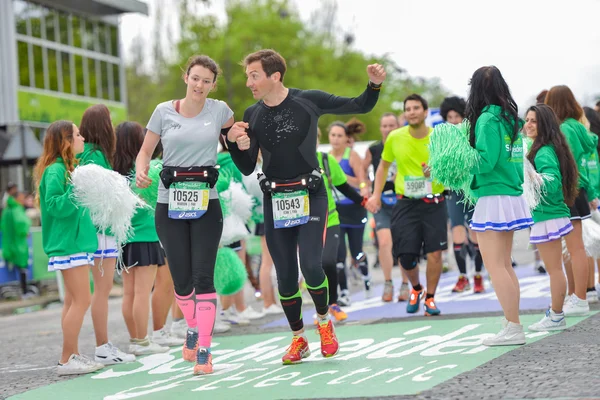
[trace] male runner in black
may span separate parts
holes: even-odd
[[[282,305],[294,335],[292,343],[282,359],[284,364],[298,363],[310,354],[302,318],[302,300],[298,284],[298,250],[301,270],[317,311],[321,341],[321,352],[324,357],[331,357],[337,353],[339,346],[333,327],[328,315],[328,283],[322,267],[321,261],[328,206],[325,187],[322,183],[316,155],[317,125],[320,116],[326,114],[357,114],[370,112],[377,102],[381,85],[387,75],[382,65],[374,64],[367,67],[369,82],[364,92],[356,98],[339,97],[317,90],[288,89],[282,84],[286,69],[284,57],[272,50],[261,50],[246,57],[243,63],[246,69],[247,85],[258,102],[246,110],[242,121],[237,122],[227,133],[232,159],[243,174],[248,175],[253,173],[259,148],[263,156],[263,175],[259,179],[264,192],[265,233],[268,247],[274,262],[278,279],[278,289]]]

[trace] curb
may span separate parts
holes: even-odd
[[[43,296],[26,300],[10,301],[0,303],[0,316],[6,316],[27,312],[41,310],[50,303],[60,301],[58,293],[56,294]],[[24,308],[23,312],[18,311]]]
[[[46,295],[25,300],[21,300],[0,302],[0,316],[7,316],[43,310],[48,304],[61,301],[58,293],[53,293],[55,294]],[[119,286],[115,284],[108,298],[115,298],[122,297],[123,289]]]

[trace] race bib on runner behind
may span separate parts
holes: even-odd
[[[168,216],[172,219],[197,219],[203,216],[206,212],[208,208],[210,194],[210,190],[207,183],[203,182],[176,182],[171,185],[169,189],[169,199]]]
[[[305,224],[309,221],[310,215],[309,198],[307,190],[301,190],[288,193],[272,193],[272,208],[274,224],[275,229],[292,227]]]
[[[404,176],[404,196],[412,198],[423,198],[432,192],[432,180],[423,177]]]

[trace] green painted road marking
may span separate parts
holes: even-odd
[[[87,398],[114,400],[138,398],[151,399],[176,398],[180,399],[205,398],[217,399],[250,398],[271,399],[374,396],[415,394],[431,388],[459,374],[470,370],[515,348],[511,347],[489,348],[481,345],[482,340],[498,332],[500,328],[498,317],[464,319],[407,321],[384,324],[338,327],[338,336],[342,342],[339,355],[326,359],[321,356],[319,338],[313,331],[307,332],[312,354],[302,365],[281,366],[281,358],[290,342],[290,334],[281,333],[215,338],[213,350],[215,373],[209,376],[193,377],[191,364],[181,360],[181,349],[174,349],[169,353],[146,356],[131,364],[106,368],[98,373],[59,383],[11,397],[15,400],[60,399],[65,400]],[[539,320],[542,315],[528,315],[521,318],[525,327]],[[539,340],[549,333],[527,333],[529,343]],[[585,318],[569,318],[569,326],[579,322]]]

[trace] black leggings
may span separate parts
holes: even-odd
[[[340,286],[340,290],[348,290],[347,276],[346,271],[346,259],[347,255],[346,236],[348,237],[348,242],[352,259],[351,269],[355,265],[358,255],[363,252],[364,225],[360,228],[340,227],[340,236],[337,256],[338,268],[338,281]],[[363,276],[368,276],[368,267],[361,266],[361,272]]]
[[[223,217],[219,199],[211,199],[206,213],[200,219],[176,220],[168,217],[168,204],[157,203],[155,214],[155,222],[158,235],[167,256],[169,268],[173,279],[175,291],[178,296],[189,296],[195,288],[195,294],[214,293],[214,268],[223,226]]]
[[[359,228],[340,227],[340,239],[339,243],[337,261],[340,262],[345,263],[347,255],[346,240],[346,235],[348,238],[348,243],[350,251],[354,263],[359,254],[363,252],[364,230],[364,224],[363,227]]]
[[[323,286],[328,284],[322,266],[322,257],[324,237],[328,211],[328,201],[325,188],[322,184],[317,191],[309,195],[310,218],[309,222],[299,226],[275,229],[274,226],[271,194],[264,194],[264,217],[266,242],[274,264],[277,275],[278,289],[282,306],[292,330],[297,331],[303,328],[302,313],[302,299],[299,292],[298,271],[298,255],[299,253],[300,268],[318,314],[325,316],[328,312],[328,289]]]
[[[327,227],[325,244],[322,257],[322,267],[328,280],[329,288],[329,305],[336,304],[338,299],[337,290],[338,274],[336,265],[340,233],[340,229],[339,225],[335,225],[328,228]]]
[[[298,291],[298,252],[301,270],[307,285],[314,287],[322,284],[325,276],[322,266],[322,256],[325,228],[328,208],[326,192],[323,185],[318,192],[309,196],[311,220],[305,224],[296,227],[275,229],[273,219],[271,195],[267,194],[264,198],[264,217],[266,241],[275,266],[278,280],[278,289],[281,294],[292,294]]]

